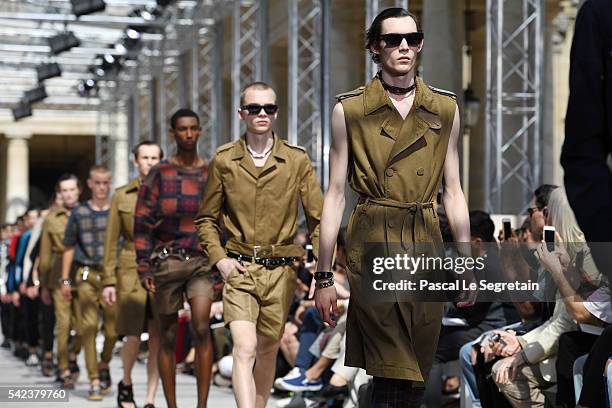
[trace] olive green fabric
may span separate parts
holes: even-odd
[[[371,279],[362,276],[363,243],[397,243],[426,242],[440,245],[442,241],[435,201],[442,182],[444,163],[456,106],[455,98],[451,94],[428,87],[418,76],[414,105],[404,120],[394,106],[378,78],[374,78],[367,86],[338,96],[344,110],[349,147],[348,181],[350,185],[361,197],[349,220],[347,243],[348,273],[351,291],[347,321],[346,365],[364,368],[369,375],[424,382],[431,367],[441,323],[443,303],[435,303],[395,301],[379,302],[365,298],[361,284]]]
[[[117,292],[117,321],[116,330],[119,335],[138,336],[144,331],[146,320],[146,307],[149,294],[141,285],[137,271],[136,256],[133,237],[135,207],[141,182],[138,177],[126,185],[116,189],[111,201],[108,218],[105,239],[104,267],[102,283],[104,286],[115,285]],[[148,303],[153,307],[153,302]]]

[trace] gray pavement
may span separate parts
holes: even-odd
[[[69,392],[69,402],[13,402],[0,401],[0,408],[53,407],[84,407],[113,408],[117,406],[116,399],[116,384],[110,393],[105,396],[103,402],[92,402],[87,400],[88,385],[84,360],[82,352],[79,357],[79,363],[81,370],[81,375],[75,389]],[[0,388],[9,385],[53,385],[53,378],[42,377],[39,368],[27,367],[8,350],[0,349]],[[183,374],[177,373],[177,395],[179,407],[194,407],[196,399],[196,384],[195,377]],[[136,362],[133,372],[133,378],[135,398],[139,408],[143,406],[146,392],[146,364]],[[208,407],[213,408],[235,407],[232,390],[228,388],[221,388],[211,385]],[[111,375],[114,385],[122,378],[122,366],[119,356],[115,355],[111,363]],[[166,407],[160,382],[155,403],[156,408]],[[271,399],[267,407],[276,407],[276,402]]]

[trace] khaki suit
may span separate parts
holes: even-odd
[[[141,286],[137,270],[136,256],[133,236],[135,208],[139,189],[141,182],[138,177],[126,185],[115,190],[111,203],[105,239],[104,268],[102,282],[103,286],[116,285],[117,293],[117,321],[116,330],[118,334],[124,335],[139,336],[143,332],[146,321],[146,310],[148,298],[148,292]]]
[[[66,300],[61,294],[59,280],[61,276],[64,232],[70,214],[64,207],[50,212],[44,220],[42,229],[39,253],[39,277],[42,287],[49,290],[52,297],[56,321],[55,326],[55,334],[57,346],[58,366],[60,372],[68,369],[68,347],[71,327],[78,333],[73,339],[73,353],[78,354],[81,348],[79,303],[76,290],[73,290],[73,300]],[[71,277],[74,278],[74,272]]]
[[[316,256],[318,248],[318,236],[323,197],[314,169],[303,147],[294,146],[274,135],[274,145],[263,168],[257,168],[247,150],[244,135],[240,140],[221,146],[209,168],[209,176],[200,211],[195,221],[203,250],[208,254],[211,266],[227,256],[226,251],[249,256],[255,255],[260,258],[283,257],[302,257],[305,249],[292,243],[298,231],[298,207],[301,200]],[[245,320],[255,322],[259,332],[269,337],[276,338],[281,336],[296,283],[296,274],[291,266],[266,267],[250,262],[244,264],[248,272],[243,274],[233,271],[224,285],[224,319],[227,325],[233,320]],[[221,245],[219,219],[222,214],[228,238],[225,248]]]

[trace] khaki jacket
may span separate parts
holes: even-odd
[[[116,189],[111,201],[105,239],[103,285],[117,285],[117,275],[121,275],[122,284],[128,285],[125,289],[130,289],[132,285],[138,283],[138,276],[136,272],[136,257],[133,234],[135,209],[139,188],[141,184],[140,178],[136,178],[126,185]]]
[[[39,253],[40,260],[39,263],[39,279],[43,288],[53,289],[59,287],[58,281],[61,276],[63,246],[64,235],[69,216],[69,212],[64,208],[60,208],[50,212],[45,218],[42,229]]]
[[[260,257],[302,256],[303,248],[293,245],[293,240],[298,230],[298,205],[301,200],[314,249],[318,250],[319,225],[323,201],[323,196],[314,169],[306,152],[302,147],[294,146],[274,135],[274,145],[264,167],[260,169],[256,168],[251,157],[246,149],[245,138],[223,145],[218,150],[209,168],[209,176],[199,213],[195,221],[199,234],[201,246],[209,256],[211,265],[215,265],[218,261],[226,256],[226,251],[221,244],[219,219],[222,214],[227,236],[226,249],[252,256],[247,249],[256,246],[275,246]]]

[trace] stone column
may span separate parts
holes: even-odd
[[[29,157],[28,140],[32,134],[25,133],[13,132],[13,133],[5,135],[7,140],[6,181],[6,198],[5,196],[6,209],[5,220],[8,222],[15,222],[16,218],[24,213],[27,208],[29,201]]]
[[[113,147],[114,151],[113,170],[113,179],[115,188],[126,184],[128,183],[130,177],[129,172],[129,163],[132,158],[129,151],[128,138],[127,118],[125,114],[119,113],[117,116],[117,128],[114,135],[114,140]]]

